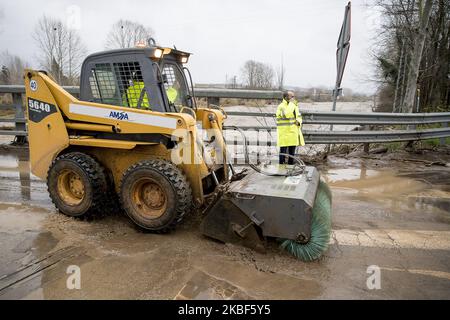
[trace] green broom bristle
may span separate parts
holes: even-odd
[[[314,205],[312,211],[312,217],[311,236],[307,244],[302,244],[292,240],[285,240],[281,245],[281,247],[289,252],[297,258],[303,261],[309,262],[317,259],[327,250],[330,239],[331,229],[331,203],[332,199],[331,192],[328,186],[325,182],[320,181]]]

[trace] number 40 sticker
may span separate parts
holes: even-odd
[[[31,80],[30,83],[30,87],[32,91],[37,91],[38,87],[37,82],[35,80]]]

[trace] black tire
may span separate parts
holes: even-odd
[[[104,170],[107,182],[107,191],[103,197],[103,204],[102,215],[118,215],[123,213],[120,203],[119,197],[116,191],[114,182],[114,178],[112,174],[109,170],[106,169]]]
[[[192,209],[192,193],[191,188],[185,176],[173,163],[164,160],[156,159],[142,161],[132,166],[125,172],[121,182],[120,193],[120,198],[122,206],[129,218],[137,225],[142,228],[153,232],[164,233],[171,231],[182,221],[184,216]]]
[[[53,162],[48,172],[47,181],[48,191],[52,201],[60,212],[70,217],[85,218],[103,213],[106,205],[108,192],[108,181],[104,169],[95,159],[88,155],[80,152],[72,152],[57,157]],[[73,176],[78,176],[74,179],[79,186],[82,185],[84,195],[80,196],[80,192],[72,192],[70,186],[72,182],[67,185],[67,179],[71,180]],[[65,177],[69,174],[72,176]]]

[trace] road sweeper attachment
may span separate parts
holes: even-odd
[[[44,72],[32,70],[25,71],[30,159],[31,169],[34,175],[47,181],[50,197],[59,212],[72,217],[81,218],[121,210],[139,227],[152,232],[164,233],[172,230],[194,211],[206,214],[201,227],[205,235],[226,242],[234,242],[261,249],[265,248],[263,239],[272,238],[281,239],[281,246],[298,258],[307,261],[317,259],[327,248],[331,226],[331,195],[315,168],[306,166],[298,160],[296,165],[284,168],[275,166],[261,169],[247,162],[254,171],[237,173],[227,161],[226,146],[223,134],[225,114],[220,110],[197,107],[189,70],[184,65],[188,60],[190,53],[149,44],[149,47],[124,49],[93,54],[83,62],[79,99],[73,97]],[[212,143],[216,147],[210,152],[204,152]],[[199,126],[206,133],[205,137],[201,136]]]
[[[304,173],[294,176],[270,176],[255,172],[251,172],[240,180],[230,183],[204,219],[201,226],[203,233],[212,238],[225,242],[241,244],[258,250],[264,250],[264,238],[269,237],[281,240],[281,246],[296,257],[305,261],[311,261],[319,258],[327,248],[330,239],[331,223],[331,194],[326,184],[320,180],[318,171],[313,167],[306,167]]]
[[[321,181],[319,173],[316,168],[305,165],[299,158],[284,154],[295,159],[295,165],[264,165],[260,167],[250,163],[248,155],[247,144],[244,132],[236,127],[228,127],[240,131],[244,141],[244,152],[246,163],[255,171],[235,175],[231,182],[223,186],[219,192],[218,200],[212,205],[202,223],[201,228],[204,235],[226,243],[236,243],[264,252],[264,238],[274,238],[281,242],[281,247],[299,259],[305,261],[312,261],[317,259],[327,250],[331,232],[331,206],[332,198],[330,189],[325,182]]]

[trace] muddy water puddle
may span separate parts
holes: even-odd
[[[16,150],[10,153],[2,154],[0,152],[0,203],[29,204],[44,207],[51,210],[54,207],[49,202],[49,198],[46,191],[47,189],[45,182],[41,180],[30,172],[30,165],[28,152],[21,150]]]
[[[323,175],[325,179],[332,188],[338,192],[346,193],[352,196],[356,200],[379,203],[394,211],[403,212],[413,210],[422,210],[436,213],[440,211],[450,213],[450,172],[429,170],[425,172],[418,171],[414,172],[403,170],[384,169],[350,168],[332,168],[324,171]]]
[[[54,248],[58,241],[53,236],[50,232],[44,230],[44,224],[51,212],[43,208],[16,204],[8,204],[0,203],[0,242],[2,245],[2,252],[0,262],[0,299],[4,299],[21,297],[27,294],[34,289],[42,287],[42,274],[37,271],[41,267],[43,260],[39,258],[45,255]],[[15,286],[22,281],[26,281],[26,285],[15,291]]]
[[[206,239],[200,233],[195,219],[189,220],[168,236],[142,232],[131,225],[125,216],[115,216],[89,221],[80,221],[57,214],[48,196],[45,183],[29,174],[29,164],[27,158],[14,155],[0,155],[0,239],[2,246],[0,257],[0,299],[22,298],[39,299],[75,298],[84,299],[109,298],[132,299],[297,299],[398,297],[425,298],[429,297],[450,298],[449,267],[450,263],[449,192],[450,175],[447,170],[425,168],[397,167],[377,168],[373,166],[364,166],[364,162],[335,162],[321,169],[322,176],[330,184],[333,194],[333,237],[329,250],[320,261],[308,264],[295,260],[273,243],[265,255],[239,246],[227,245]],[[385,289],[374,293],[365,288],[367,265],[378,264],[383,271]],[[81,290],[67,290],[67,267],[75,264],[81,268]]]

